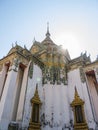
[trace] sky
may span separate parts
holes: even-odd
[[[21,46],[24,47],[24,44],[29,50],[32,45],[35,36],[36,41],[40,42],[44,40],[47,28],[47,22],[49,22],[49,30],[51,35],[51,39],[58,45],[62,45],[63,49],[68,49],[71,59],[78,57],[81,53],[85,53],[85,51],[87,51],[87,55],[91,55],[91,59],[93,62],[96,58],[98,54],[98,42],[97,44],[98,38],[98,0],[0,0],[0,58],[2,58],[7,55],[12,46],[12,44],[15,45],[15,42]]]

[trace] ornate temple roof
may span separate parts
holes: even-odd
[[[56,45],[52,40],[50,37],[51,36],[49,30],[49,24],[47,24],[47,28],[46,35],[45,39],[41,42],[38,42],[34,39],[33,45],[32,45],[30,50],[31,54],[32,54],[43,61],[41,62],[45,62],[44,63],[48,60],[49,63],[53,61],[52,60],[51,58],[55,57],[55,63],[56,61],[56,60],[60,60],[64,63],[68,63],[69,61],[70,59],[71,61],[69,53],[67,49],[63,49],[60,45]]]

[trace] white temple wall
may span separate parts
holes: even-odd
[[[3,130],[7,130],[9,122],[11,121],[11,115],[12,111],[11,110],[13,109],[11,109],[13,105],[14,92],[17,76],[17,71],[16,73],[13,69],[9,71],[8,70],[8,74],[5,85],[2,96],[0,106],[0,129]]]
[[[68,73],[68,88],[69,98],[68,96],[69,100],[69,104],[70,103],[73,101],[75,92],[75,86],[76,86],[78,93],[80,97],[85,103],[84,105],[85,117],[88,124],[89,128],[95,128],[95,124],[92,112],[92,110],[89,97],[86,83],[87,82],[83,83],[81,82],[80,73],[79,69],[75,69],[71,71]],[[73,117],[73,112],[71,112],[72,114],[72,119]]]
[[[46,125],[43,125],[43,121],[42,124],[42,130],[48,130],[46,129],[53,130],[62,130],[66,125],[66,130],[67,130],[67,127],[70,127],[70,123],[69,108],[67,93],[67,86],[62,84],[63,85],[55,85],[47,84],[43,86],[43,98],[42,115],[44,112],[45,116],[45,121],[44,121]]]
[[[24,108],[23,117],[22,127],[25,128],[27,128],[28,127],[31,116],[31,109],[32,107],[30,101],[31,99],[34,95],[36,87],[37,82],[38,84],[38,88],[39,96],[42,102],[42,72],[39,66],[38,66],[34,64],[33,69],[33,74],[32,78],[28,77],[28,81],[26,95]]]
[[[70,127],[70,121],[73,120],[74,120],[72,109],[71,110],[70,104],[73,100],[74,99],[75,87],[76,86],[78,93],[81,99],[83,99],[83,101],[85,101],[84,107],[86,119],[88,124],[89,128],[95,128],[95,124],[93,116],[90,102],[87,88],[87,84],[81,82],[80,73],[79,69],[77,69],[73,70],[68,73],[68,86],[66,85],[60,84],[62,85],[53,85],[49,83],[45,84],[42,88],[42,72],[39,66],[38,66],[34,64],[33,71],[33,76],[32,78],[28,77],[29,64],[28,66],[25,70],[25,73],[23,77],[22,86],[20,94],[20,98],[19,103],[17,115],[17,121],[21,121],[23,118],[22,127],[28,127],[30,118],[31,116],[31,105],[30,100],[34,95],[34,94],[37,82],[38,84],[38,90],[40,98],[42,102],[41,110],[41,114],[40,116],[41,118],[44,113],[45,117],[44,122],[47,124],[45,125],[44,126],[42,121],[42,130],[63,130],[61,129],[65,127],[66,124],[66,130],[67,130],[67,127]],[[18,85],[17,76],[18,73],[12,70],[8,72],[8,76],[6,81],[2,97],[0,105],[0,126],[2,130],[7,130],[8,125],[11,120],[12,111],[15,104],[14,104],[16,92],[16,86]],[[26,96],[25,98],[25,94],[26,92]],[[24,105],[24,101],[25,99],[25,103]],[[95,92],[94,95],[92,96],[95,96]]]

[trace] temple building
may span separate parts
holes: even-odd
[[[97,104],[98,98],[98,62],[97,58],[94,62],[91,62],[90,57],[86,55],[86,53],[82,54],[78,57],[71,59],[68,50],[64,50],[61,46],[57,45],[51,40],[50,36],[49,27],[48,26],[45,38],[42,42],[34,41],[29,51],[24,45],[24,48],[17,44],[10,49],[7,55],[0,60],[0,130],[98,130],[98,102]]]

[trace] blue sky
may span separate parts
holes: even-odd
[[[41,42],[45,37],[47,22],[49,22],[49,26],[50,30],[51,38],[55,43],[59,45],[63,45],[63,48],[68,49],[70,55],[72,59],[79,56],[81,52],[85,52],[85,50],[87,51],[87,55],[91,54],[91,59],[95,61],[97,54],[98,56],[98,42],[97,44],[98,38],[98,4],[97,0],[0,0],[0,49],[1,47],[0,54],[0,58],[1,58],[7,54],[9,50],[15,42],[16,40],[18,44],[22,46],[26,45],[28,49],[30,48],[33,43],[32,42],[34,38],[34,36],[36,40]]]

